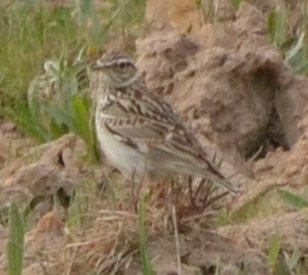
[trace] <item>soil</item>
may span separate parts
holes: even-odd
[[[149,210],[150,229],[149,250],[157,274],[178,274],[177,259],[181,260],[183,274],[214,274],[217,267],[222,274],[271,274],[271,267],[266,259],[270,240],[278,229],[282,241],[281,250],[291,253],[295,248],[303,254],[307,253],[308,222],[306,210],[292,211],[279,201],[274,188],[284,186],[293,191],[303,192],[308,184],[308,77],[296,75],[285,62],[280,51],[269,42],[266,17],[271,7],[285,1],[259,1],[256,5],[243,2],[237,11],[225,1],[220,1],[220,23],[213,23],[190,1],[168,1],[148,0],[146,14],[149,31],[146,35],[136,41],[137,65],[144,76],[147,87],[170,103],[194,132],[208,154],[221,160],[221,169],[226,176],[232,176],[231,181],[241,186],[243,193],[235,199],[228,198],[228,210],[241,221],[243,209],[252,202],[257,203],[261,195],[271,207],[265,211],[255,207],[252,219],[239,224],[223,226],[210,230],[202,228],[202,215],[198,218],[193,217],[188,229],[179,222],[180,234],[178,238],[180,252],[178,256],[173,230],[167,230],[165,225],[170,218],[170,211],[160,206]],[[107,165],[91,165],[84,162],[86,147],[79,137],[70,134],[50,143],[38,146],[20,132],[12,122],[1,120],[0,125],[0,202],[2,206],[13,200],[18,202],[26,208],[30,201],[39,200],[31,216],[35,225],[26,234],[26,259],[24,274],[80,274],[84,264],[93,262],[96,269],[102,271],[115,250],[120,250],[117,242],[136,243],[136,215],[131,204],[126,206],[127,200],[117,202],[115,210],[106,194],[89,212],[96,218],[88,227],[67,232],[63,219],[75,191],[84,188],[83,183],[101,183],[103,191],[111,186],[120,176],[114,174]],[[140,274],[141,266],[135,250],[123,250],[122,256],[127,260],[123,274]],[[4,252],[7,239],[7,226],[0,228],[0,272],[6,273]],[[297,9],[301,1],[286,1],[292,11],[290,29],[294,28],[299,20]],[[61,197],[59,211],[51,198],[56,194]],[[169,196],[156,190],[158,198]],[[48,252],[41,256],[37,253],[47,248]],[[108,216],[106,208],[113,212],[112,216]],[[84,253],[89,253],[89,259],[84,259]],[[66,252],[58,253],[65,246]]]

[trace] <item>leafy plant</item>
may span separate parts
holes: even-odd
[[[307,20],[305,20],[306,14],[302,15],[303,20],[298,24],[296,32],[292,33],[289,29],[289,23],[288,12],[285,6],[278,6],[269,13],[268,20],[268,29],[270,38],[274,45],[281,49],[285,57],[285,61],[290,64],[296,73],[308,73],[308,60],[307,62],[308,54],[308,45],[306,37],[307,28],[308,28]]]
[[[284,253],[284,256],[286,263],[290,270],[293,270],[297,268],[298,265],[299,267],[299,262],[301,257],[301,253],[297,250],[294,250],[292,254],[292,255],[289,256],[287,253]]]
[[[88,151],[94,160],[95,157],[95,141],[91,125],[90,110],[91,104],[88,95],[88,82],[86,68],[86,62],[82,60],[82,55],[80,52],[75,60],[70,64],[65,59],[59,60],[46,61],[44,65],[45,73],[38,77],[34,78],[30,85],[28,92],[28,105],[31,115],[31,119],[35,124],[41,135],[41,140],[50,140],[58,137],[68,132],[73,132],[80,136],[88,146]]]
[[[73,132],[81,136],[89,147],[90,154],[94,155],[95,140],[90,123],[90,102],[87,89],[86,76],[86,61],[88,57],[99,52],[109,38],[109,31],[117,29],[122,32],[123,28],[137,30],[143,18],[145,1],[141,0],[113,1],[101,7],[94,6],[93,0],[81,0],[73,1],[70,6],[51,6],[45,1],[28,1],[13,1],[6,5],[0,3],[1,12],[0,17],[0,38],[3,46],[0,51],[0,107],[0,116],[7,117],[14,121],[28,134],[33,137],[39,142],[45,142],[58,137],[67,132]],[[39,89],[43,90],[41,95],[55,92],[59,96],[58,100],[43,99],[35,92]],[[40,76],[41,67],[44,63],[44,74]]]
[[[282,189],[277,189],[277,191],[281,199],[283,200],[289,205],[293,208],[298,209],[300,209],[308,207],[308,200],[298,195],[292,193],[286,190]]]
[[[23,246],[24,244],[24,229],[23,220],[21,215],[16,204],[12,203],[10,207],[9,214],[9,237],[7,249],[7,253],[8,271],[9,275],[21,275],[22,273],[24,250]]]
[[[293,67],[295,72],[298,73],[302,73],[307,74],[308,72],[308,59],[307,61],[308,55],[307,56],[308,50],[308,46],[305,32],[303,31],[299,36],[294,38],[293,40],[294,40],[292,44],[288,50],[285,55],[285,59],[287,63],[288,63]]]

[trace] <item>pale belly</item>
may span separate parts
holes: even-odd
[[[147,175],[147,171],[146,164],[145,155],[141,153],[133,148],[127,145],[120,140],[113,136],[108,130],[103,127],[96,127],[98,139],[101,149],[109,162],[116,168],[121,171],[124,175],[130,179],[140,180]]]

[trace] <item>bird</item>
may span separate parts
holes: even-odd
[[[102,152],[110,163],[128,178],[136,180],[149,179],[160,179],[182,175],[200,177],[221,185],[231,193],[238,194],[239,190],[229,181],[209,159],[199,142],[183,123],[178,115],[171,105],[156,94],[148,90],[144,81],[134,62],[126,52],[116,49],[111,49],[89,65],[91,76],[90,84],[95,102],[94,121],[98,143]]]

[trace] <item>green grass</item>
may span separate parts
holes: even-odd
[[[142,274],[145,275],[154,275],[153,267],[150,258],[148,244],[146,225],[146,204],[147,196],[146,194],[141,197],[138,208],[138,217],[139,247],[141,259],[141,264]]]
[[[278,6],[270,12],[267,19],[268,23],[268,27],[269,37],[273,44],[280,49],[284,56],[285,61],[292,67],[295,73],[308,74],[308,39],[307,35],[308,27],[308,22],[307,18],[308,12],[308,4],[302,6],[301,12],[301,17],[299,21],[294,30],[290,30],[290,16],[291,18],[290,10],[285,6]]]
[[[305,262],[301,260],[305,259],[305,255],[301,254],[297,249],[294,249],[292,253],[283,250],[281,246],[283,239],[280,237],[278,231],[272,235],[269,241],[268,247],[268,251],[267,256],[269,265],[271,268],[273,275],[282,275],[303,274],[307,274],[307,270],[305,266]]]
[[[286,190],[282,189],[277,189],[277,191],[281,199],[285,202],[291,207],[298,210],[305,208],[308,208],[308,199],[298,195]]]
[[[22,216],[20,213],[16,204],[12,203],[10,207],[9,214],[9,236],[7,248],[8,273],[10,275],[21,275],[22,273],[23,262],[24,254],[24,228]]]
[[[0,116],[13,120],[23,132],[41,144],[54,139],[68,132],[72,132],[80,136],[87,143],[90,159],[97,159],[94,134],[91,122],[91,108],[92,104],[90,99],[86,67],[86,61],[102,51],[109,40],[117,40],[119,46],[127,47],[130,36],[135,37],[139,34],[142,28],[145,4],[145,0],[116,0],[104,1],[106,8],[95,8],[90,0],[71,1],[71,7],[52,7],[44,0],[34,0],[16,1],[12,0],[7,6],[0,2],[0,37],[1,41],[0,56]],[[8,270],[10,275],[18,275],[22,273],[23,259],[23,243],[24,231],[22,218],[16,206],[12,204],[8,214],[9,230],[9,239],[7,251]],[[87,211],[87,202],[85,197],[75,196],[73,206],[77,208],[70,214],[69,225],[78,228],[83,222],[83,213]],[[31,212],[36,202],[32,201],[26,210],[25,217]]]
[[[90,116],[90,100],[88,94],[88,85],[84,82],[87,77],[86,66],[86,61],[104,48],[105,44],[117,34],[124,35],[137,35],[140,31],[142,24],[145,4],[145,0],[105,1],[106,8],[96,9],[90,0],[73,1],[70,7],[50,7],[45,0],[26,0],[24,1],[13,1],[8,5],[0,4],[1,11],[0,18],[0,37],[2,44],[0,51],[0,107],[0,115],[15,121],[24,132],[39,142],[45,142],[58,137],[67,132],[75,133],[85,140],[89,148],[90,155],[95,159],[95,141]],[[46,90],[54,90],[61,97],[56,100],[50,98],[42,102],[41,95]],[[121,40],[122,46],[126,42]]]
[[[96,159],[95,137],[91,123],[91,105],[86,71],[87,61],[101,51],[111,39],[122,46],[130,48],[130,40],[140,35],[144,18],[145,0],[115,0],[103,1],[107,7],[96,9],[90,0],[76,0],[68,7],[50,7],[44,0],[26,0],[22,1],[12,0],[9,5],[0,4],[0,37],[1,41],[0,56],[0,115],[15,121],[24,132],[40,143],[52,140],[68,132],[72,132],[80,136],[87,143],[90,159]],[[294,32],[289,29],[289,15],[286,7],[278,7],[269,13],[268,18],[269,40],[282,51],[285,60],[293,69],[295,73],[308,74],[308,36],[307,10],[302,10],[302,19]],[[15,204],[8,208],[3,208],[0,214],[5,221],[9,220],[8,265],[9,274],[16,275],[21,274],[23,259],[23,221]],[[288,274],[289,270],[296,271],[300,269],[299,260],[301,256],[296,250],[289,256],[280,254],[280,240],[276,235],[268,243],[268,260],[275,274]],[[260,204],[274,213],[270,205],[265,205],[264,201],[269,195],[265,192],[231,215],[222,213],[216,224],[247,222],[262,210]],[[146,222],[146,198],[142,197],[138,211],[138,224],[139,246],[143,274],[153,274],[153,268],[150,260]],[[83,226],[91,205],[91,200],[85,194],[86,190],[78,190],[69,209],[69,218],[67,224],[71,227],[78,228]],[[307,199],[283,190],[278,190],[279,197],[294,209],[300,209],[308,205]],[[202,1],[196,0],[197,8],[202,9],[210,22],[216,22],[214,6],[216,1],[209,1],[209,6],[203,7]],[[36,197],[29,205],[26,214],[31,211],[41,199]],[[235,8],[239,7],[241,0],[231,0]],[[41,95],[47,91],[52,95],[45,98]],[[297,274],[303,274],[299,270]]]

